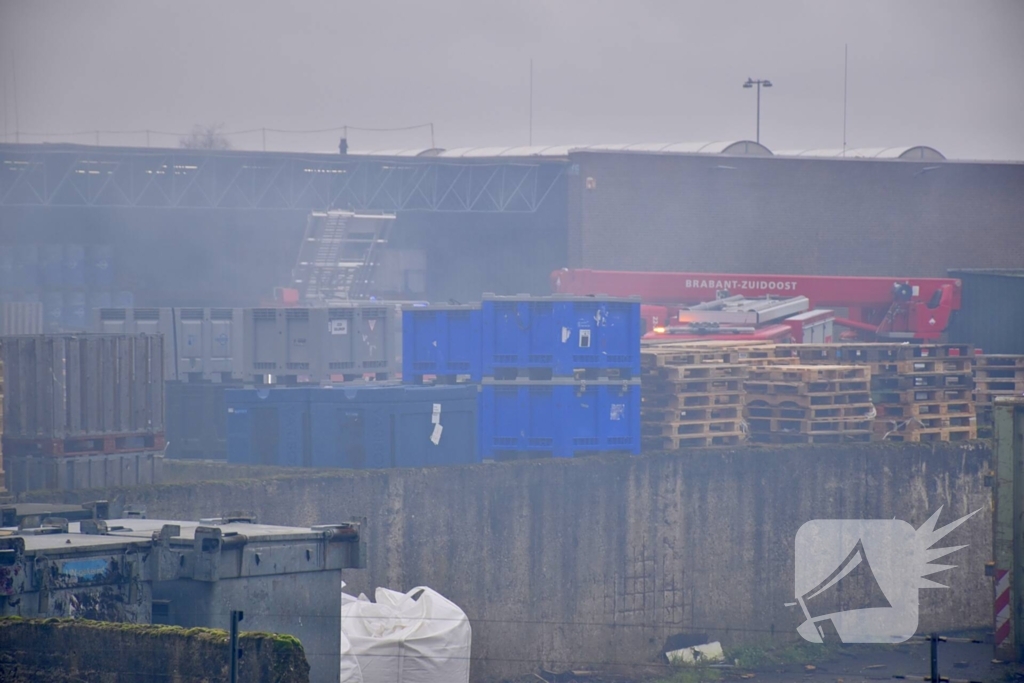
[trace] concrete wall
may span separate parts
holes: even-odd
[[[944,276],[948,267],[1018,267],[1024,263],[1024,164],[805,159],[603,153],[572,154],[573,167],[569,187],[569,258],[570,266],[626,270],[682,270],[712,272],[866,275]],[[585,188],[589,177],[595,187]]]
[[[0,679],[6,683],[102,683],[115,680],[130,680],[136,683],[190,683],[196,681],[228,681],[228,637],[224,631],[157,626],[144,626],[69,619],[31,620],[8,618],[0,620]],[[240,637],[240,681],[265,681],[275,683],[308,683],[308,668],[301,645],[294,639],[250,632]]]
[[[195,518],[234,509],[255,509],[263,522],[305,525],[365,517],[369,568],[344,574],[351,591],[368,591],[377,585],[405,589],[429,584],[465,608],[473,624],[474,675],[478,680],[529,673],[542,663],[551,669],[654,663],[667,636],[680,632],[707,633],[728,642],[792,639],[802,618],[799,609],[783,606],[794,601],[793,539],[800,525],[813,518],[900,518],[917,527],[942,506],[941,524],[980,508],[981,512],[947,538],[949,545],[971,544],[952,557],[956,568],[940,575],[950,590],[921,590],[921,630],[988,626],[991,619],[992,589],[983,567],[991,556],[990,490],[983,485],[991,454],[986,444],[863,444],[727,450],[557,461],[541,461],[420,470],[307,472],[295,475],[99,492],[116,503],[145,503],[149,517]],[[66,494],[85,501],[88,493]]]

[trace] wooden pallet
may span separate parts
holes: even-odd
[[[973,359],[962,357],[953,357],[949,358],[916,358],[909,360],[901,360],[877,362],[870,363],[871,371],[873,376],[909,375],[939,373],[951,374],[972,372]]]
[[[965,388],[920,388],[916,389],[884,390],[872,391],[873,402],[878,405],[967,401],[972,400],[972,390]]]
[[[888,441],[907,442],[965,441],[977,438],[977,428],[973,427],[956,427],[921,429],[902,431],[889,431],[880,438]]]
[[[789,402],[785,402],[775,405],[759,400],[748,400],[745,410],[745,415],[749,418],[776,418],[813,420],[831,418],[851,418],[871,416],[875,409],[871,402],[856,404],[834,404],[826,406],[802,406]]]
[[[1002,393],[1008,395],[1019,395],[1024,393],[1024,377],[1020,378],[976,378],[975,385],[976,392],[983,394],[995,394]]]
[[[886,391],[898,391],[914,389],[944,388],[959,389],[970,389],[975,385],[972,373],[930,373],[904,374],[892,376],[873,376],[871,380],[871,390]]]
[[[900,418],[905,419],[918,416],[929,415],[970,415],[975,413],[975,405],[972,401],[963,400],[959,401],[890,404],[881,404],[875,407],[879,417]]]
[[[839,418],[805,419],[777,418],[749,418],[748,423],[751,433],[785,433],[808,434],[812,435],[821,434],[870,431],[872,427],[872,418]]]
[[[1024,367],[992,366],[975,368],[974,375],[977,381],[986,381],[1005,380],[1021,382],[1024,381]]]
[[[789,383],[799,382],[808,383],[839,381],[866,381],[870,379],[870,368],[865,365],[855,366],[843,365],[783,365],[751,368],[748,377],[751,381],[765,381]]]
[[[669,365],[661,366],[656,369],[656,376],[664,380],[675,381],[698,379],[727,379],[731,378],[742,379],[748,375],[749,367],[741,364],[723,364],[679,365]]]
[[[973,346],[969,344],[958,344],[948,343],[946,344],[925,344],[911,345],[915,356],[920,358],[929,357],[940,357],[944,358],[965,357],[973,357]]]
[[[974,357],[975,372],[986,369],[1015,369],[1024,370],[1024,355],[978,355]]]
[[[834,392],[818,394],[797,395],[789,394],[760,394],[752,391],[747,393],[748,402],[757,400],[772,405],[789,404],[806,408],[871,403],[871,393],[866,391],[844,392]]]
[[[968,358],[972,356],[973,349],[970,345],[960,344],[908,344],[892,342],[888,343],[877,343],[800,344],[776,345],[776,356],[797,355],[809,363],[831,362],[846,363],[858,363],[908,360],[915,358]]]
[[[895,431],[909,431],[948,428],[964,428],[977,426],[977,417],[973,415],[957,415],[924,415],[905,419],[876,420],[873,427],[874,432],[885,433]]]
[[[983,405],[992,406],[997,398],[1004,397],[1021,397],[1024,393],[1013,391],[985,392],[980,392],[976,391],[974,395],[976,403],[979,405]]]
[[[778,366],[799,365],[802,363],[799,357],[793,356],[791,357],[761,358],[753,357],[747,358],[745,357],[737,359],[737,363],[753,366],[764,366],[768,365],[774,367]]]
[[[728,446],[737,446],[745,440],[746,434],[738,432],[731,434],[687,435],[644,437],[641,441],[642,447],[646,450],[677,450],[681,448]]]
[[[740,391],[734,392],[725,392],[690,394],[666,394],[642,393],[642,405],[646,407],[680,409],[689,409],[707,407],[742,406],[744,399],[744,393]]]
[[[869,430],[860,432],[851,432],[820,434],[774,433],[754,433],[750,434],[750,440],[758,443],[779,444],[833,444],[853,442],[867,442],[872,440],[872,434]]]
[[[674,395],[689,394],[732,393],[742,391],[742,379],[697,379],[695,380],[663,380],[642,384],[642,391],[654,394]]]
[[[723,421],[693,421],[651,422],[643,423],[641,427],[641,436],[668,436],[730,434],[741,433],[741,421],[736,419]]]
[[[816,364],[821,363],[838,364],[863,363],[909,359],[913,357],[913,351],[909,345],[894,343],[843,343],[839,344],[802,344],[776,345],[776,356],[792,355],[801,358],[803,362]]]
[[[749,381],[744,382],[744,388],[749,394],[797,396],[815,394],[842,394],[854,392],[865,393],[869,392],[869,381],[865,379],[855,380],[828,380],[808,382],[800,381]]]
[[[677,409],[650,407],[641,407],[641,422],[696,422],[740,419],[741,415],[741,405],[735,405],[695,407],[689,408]]]
[[[689,366],[707,364],[733,364],[739,356],[739,352],[734,350],[710,349],[674,348],[649,347],[641,350],[641,368],[654,368],[669,365],[685,365]]]

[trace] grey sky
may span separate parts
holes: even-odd
[[[683,2],[676,0],[523,0],[516,2],[461,0],[370,2],[238,0],[172,2],[0,0],[0,73],[6,97],[0,104],[8,141],[14,141],[13,59],[17,67],[19,129],[29,132],[124,130],[187,131],[195,123],[223,123],[229,131],[254,128],[315,129],[349,125],[387,127],[434,121],[438,147],[527,144],[529,60],[534,59],[534,144],[723,140],[754,137],[755,94],[740,87],[747,76],[770,78],[776,86],[762,95],[762,142],[774,149],[842,146],[843,42],[850,45],[848,139],[851,147],[928,144],[955,158],[1024,159],[1024,2],[909,0]],[[428,131],[349,134],[354,150],[429,146]],[[270,135],[268,149],[334,150],[337,135]],[[103,135],[103,144],[145,144],[145,135]],[[235,147],[260,148],[261,134],[233,137]],[[153,135],[152,144],[177,145],[177,139]],[[47,140],[93,143],[91,135]]]

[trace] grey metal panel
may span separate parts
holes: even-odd
[[[0,335],[10,335],[43,334],[43,305],[38,302],[2,302],[0,306]]]
[[[1024,354],[1024,269],[1001,270],[997,269],[962,269],[948,271],[949,276],[960,279],[962,283],[961,310],[955,313],[949,329],[950,340],[955,343],[970,343],[986,354]]]

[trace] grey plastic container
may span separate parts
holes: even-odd
[[[165,308],[100,308],[93,311],[91,328],[94,332],[133,334],[138,333],[163,334],[165,338],[164,376],[169,380],[229,382],[242,378],[243,334],[243,314],[240,308]]]
[[[243,313],[244,345],[242,377],[245,381],[266,382],[268,377],[273,377],[273,383],[309,382],[318,383],[367,377],[386,380],[398,373],[400,352],[398,345],[399,308],[393,304],[373,301],[355,301],[324,307],[246,308]]]

